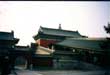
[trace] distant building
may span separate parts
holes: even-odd
[[[58,64],[56,64],[58,62],[55,61],[59,61],[62,60],[62,59],[67,61],[67,63],[65,65],[67,66],[73,64],[73,59],[76,59],[74,58],[75,56],[77,54],[72,51],[74,50],[70,50],[72,49],[65,51],[64,49],[57,52],[56,48],[55,51],[53,45],[54,45],[63,41],[67,39],[68,38],[88,38],[85,36],[81,35],[78,31],[74,31],[64,30],[62,29],[61,24],[60,24],[58,29],[49,28],[43,27],[40,26],[38,33],[38,34],[33,37],[36,42],[37,48],[35,52],[35,53],[37,57],[36,59],[40,56],[42,56],[42,59],[46,59],[44,58],[47,57],[47,59],[50,58],[52,59],[46,61],[47,60],[44,60],[44,61],[39,59],[40,62],[49,62],[47,63],[48,65],[51,61],[51,64],[54,64],[50,66],[52,66],[56,68],[59,68],[57,67],[55,67],[58,66]],[[61,47],[59,48],[61,49]],[[67,49],[69,49],[68,47]],[[59,53],[60,51],[60,55]],[[57,65],[55,66],[55,64]],[[60,68],[60,66],[58,67]],[[38,65],[38,62],[37,63]]]
[[[17,44],[19,40],[19,39],[14,37],[14,32],[12,31],[10,32],[0,32],[0,55],[2,55],[8,52],[9,51],[10,51],[14,50],[15,44]]]
[[[38,33],[33,37],[35,41],[35,43],[31,43],[31,45],[29,46],[17,46],[16,44],[18,43],[19,39],[14,37],[14,32],[0,32],[0,57],[3,56],[5,56],[9,54],[12,56],[11,58],[13,62],[14,62],[16,66],[20,66],[26,68],[32,68],[36,67],[37,68],[42,67],[60,69],[74,69],[79,62],[75,61],[77,60],[99,65],[103,66],[108,65],[110,66],[110,59],[109,61],[110,53],[110,42],[108,39],[110,38],[90,38],[86,36],[81,35],[78,31],[71,31],[62,29],[61,24],[60,24],[58,29],[48,28],[40,26]]]
[[[53,67],[56,68],[64,68],[62,69],[72,68],[74,67],[75,61],[73,60],[78,60],[94,64],[103,65],[107,63],[108,61],[106,54],[106,50],[110,57],[109,48],[110,47],[106,48],[105,49],[104,43],[108,42],[106,38],[89,38],[86,36],[81,35],[78,31],[74,31],[64,30],[62,29],[61,24],[60,24],[58,29],[48,28],[40,26],[38,33],[38,34],[33,37],[36,42],[37,47],[35,51],[35,54],[38,58],[40,54],[41,57],[42,55],[42,59],[45,57],[47,57],[47,59],[51,57],[53,59],[49,60],[46,61],[48,61],[47,65],[50,61],[51,62],[53,63]],[[41,61],[43,62],[43,60],[38,60]],[[102,61],[107,61],[105,62]],[[41,62],[40,64],[42,65]],[[38,65],[38,62],[37,63]]]
[[[16,46],[16,45],[19,41],[19,39],[14,37],[14,31],[10,31],[12,32],[0,32],[0,64],[1,67],[1,63],[3,60],[1,58],[7,57],[11,57],[9,58],[11,63],[9,64],[12,65],[18,66],[18,65],[23,67],[26,68],[33,62],[31,62],[32,58],[31,59],[32,55],[32,54],[30,50],[29,46]]]
[[[109,46],[107,49],[106,47],[102,48],[104,45],[106,41],[107,43],[107,39],[105,38],[70,38],[72,39],[68,38],[70,39],[65,39],[64,41],[54,44],[54,48],[55,50],[54,55],[56,55],[61,54],[59,52],[63,50],[65,53],[69,53],[67,52],[70,51],[74,50],[74,53],[78,53],[80,60],[81,61],[89,62],[90,63],[94,64],[103,65],[110,61],[110,60],[108,60],[106,55],[107,55],[107,53],[108,53],[110,57],[110,53],[109,49],[110,51]],[[105,55],[106,50],[108,52],[106,53]],[[110,43],[109,41],[109,45],[110,47]]]
[[[34,36],[34,39],[39,46],[42,46],[48,48],[49,46],[50,45],[55,43],[58,42],[65,40],[67,38],[74,38],[85,37],[87,37],[82,35],[77,31],[73,31],[65,30],[61,29],[61,25],[59,28],[60,29],[56,29],[48,28],[40,26],[38,33],[38,34]]]
[[[12,31],[10,32],[0,32],[0,74],[3,74],[1,73],[8,75],[9,72],[11,71],[10,66],[14,67],[12,66],[14,63],[15,56],[13,54],[15,45],[18,43],[19,39],[14,37],[14,32]]]

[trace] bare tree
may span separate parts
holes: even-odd
[[[107,37],[107,42],[102,45],[108,50],[105,50],[105,54],[107,61],[106,65],[107,63],[106,67],[107,71],[106,70],[105,75],[108,75],[109,74],[110,62],[110,58],[109,60],[110,53],[108,49],[109,49],[110,43],[110,38]],[[110,24],[108,22],[108,26],[104,26],[104,28],[107,34],[110,34]]]
[[[105,31],[109,34],[110,34],[110,24],[108,22],[108,26],[104,26]]]

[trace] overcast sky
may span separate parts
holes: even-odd
[[[82,1],[84,2],[68,1],[70,2],[66,1],[53,1],[47,2],[49,1],[44,2],[36,1],[4,1],[0,1],[0,31],[6,31],[11,32],[11,30],[14,30],[15,36],[15,37],[20,38],[19,45],[30,45],[31,42],[35,42],[34,41],[32,37],[33,36],[37,33],[40,25],[44,27],[54,28],[58,28],[59,24],[61,24],[62,28],[62,29],[75,31],[78,30],[80,34],[85,35],[91,37],[104,37],[108,36],[104,30],[103,26],[108,24],[109,21],[110,23],[110,3],[109,1],[103,2],[97,1],[99,2],[90,2]]]

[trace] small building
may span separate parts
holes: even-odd
[[[9,32],[2,32],[1,30],[0,35],[0,73],[4,73],[5,69],[7,74],[7,70],[10,71],[9,69],[11,68],[9,66],[14,64],[15,55],[14,57],[15,53],[14,55],[14,48],[17,43],[18,43],[19,39],[14,37],[14,32],[13,31]]]
[[[43,47],[39,46],[35,43],[31,43],[31,47],[32,57],[32,67],[35,68],[40,69],[38,68],[42,69],[40,68],[46,68],[44,67],[48,68],[52,68],[53,64],[52,59],[53,61],[53,56],[50,54],[52,53],[50,49]]]
[[[14,50],[15,44],[17,44],[19,40],[19,39],[14,37],[14,32],[12,31],[10,32],[0,32],[0,55],[5,55],[5,53],[9,52]]]
[[[14,51],[16,55],[15,54],[16,57],[15,62],[15,66],[20,68],[25,69],[30,68],[30,66],[32,62],[31,63],[32,59],[32,51],[31,51],[29,46],[20,46],[16,45],[14,49]]]
[[[14,37],[14,31],[10,31],[12,32],[0,32],[0,67],[3,60],[3,58],[8,57],[10,61],[10,65],[17,66],[18,64],[21,65],[21,63],[23,67],[24,66],[24,64],[26,69],[28,65],[29,66],[31,62],[32,58],[31,59],[31,54],[32,54],[30,50],[29,46],[16,46],[16,45],[19,41],[19,39]]]

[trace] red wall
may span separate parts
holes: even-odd
[[[35,42],[41,46],[46,47],[48,47],[48,45],[53,44],[57,42],[56,40],[48,40],[40,39]]]

